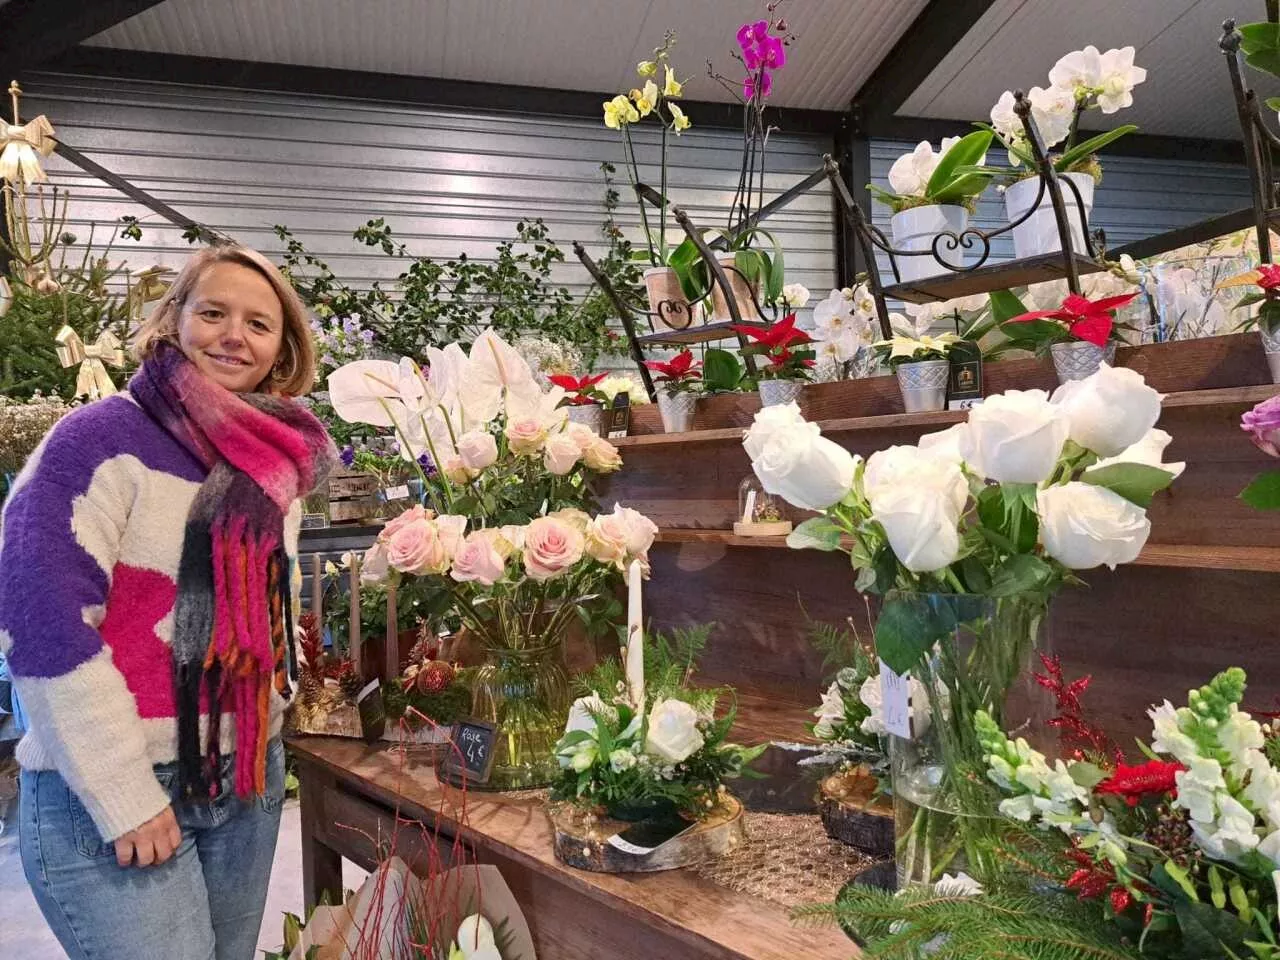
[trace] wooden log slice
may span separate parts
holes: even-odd
[[[560,861],[574,868],[605,873],[655,872],[682,868],[696,862],[726,854],[746,842],[745,821],[741,802],[726,794],[720,807],[691,829],[644,855],[627,852],[609,843],[609,839],[634,824],[592,814],[570,804],[552,804],[547,809],[555,833],[555,854]]]
[[[819,799],[819,812],[828,836],[874,857],[894,857],[894,816],[891,802],[883,796],[875,796],[876,779],[868,774],[862,774],[856,769],[829,777],[823,781]]]

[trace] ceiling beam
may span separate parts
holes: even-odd
[[[3,7],[4,30],[0,32],[0,63],[7,74],[5,80],[59,55],[89,38],[156,5],[162,0],[9,0]]]
[[[870,137],[881,137],[880,124],[891,118],[969,31],[994,4],[996,0],[930,0],[853,98],[853,107],[859,126],[857,133]]]
[[[39,70],[91,76],[376,100],[450,109],[601,120],[603,102],[614,94],[609,94],[304,66],[147,52],[80,45],[39,66]],[[789,134],[835,135],[846,115],[836,111],[772,107],[770,120]],[[683,105],[698,126],[741,130],[744,122],[740,104],[691,101]]]

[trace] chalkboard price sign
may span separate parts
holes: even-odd
[[[485,784],[490,777],[494,761],[494,747],[496,736],[496,727],[488,722],[472,719],[463,719],[455,724],[449,745],[441,764],[443,772],[458,777],[465,775],[469,783]]]

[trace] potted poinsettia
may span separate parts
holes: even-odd
[[[1043,355],[1046,351],[1050,353],[1060,382],[1083,379],[1095,373],[1103,362],[1114,363],[1116,345],[1124,342],[1119,333],[1128,326],[1116,322],[1115,311],[1129,303],[1139,294],[1134,293],[1092,300],[1077,294],[1069,294],[1058,309],[1025,312],[1010,318],[1000,328],[1008,339],[1006,346],[1010,349],[1026,349]]]
[[[698,397],[702,384],[701,362],[696,360],[688,349],[682,351],[669,361],[645,361],[646,368],[658,375],[654,378],[658,396],[658,406],[665,433],[687,432],[691,427]]]
[[[598,434],[602,434],[604,421],[603,404],[606,398],[599,386],[608,374],[602,373],[594,376],[590,375],[579,377],[568,374],[554,374],[548,378],[550,383],[563,389],[566,394],[560,405],[567,407],[569,421],[583,424]]]
[[[894,257],[899,280],[909,282],[946,272],[948,265],[957,270],[966,264],[966,250],[958,242],[958,238],[966,229],[977,200],[992,178],[992,173],[964,168],[982,167],[994,135],[991,130],[980,130],[963,137],[944,138],[937,154],[929,142],[923,141],[910,153],[900,156],[889,169],[888,178],[891,192],[869,183],[871,192],[892,210],[891,227],[895,249],[921,254]],[[942,239],[935,250],[935,238],[948,233],[957,238],[953,246]]]
[[[936,337],[926,334],[911,336],[898,333],[889,340],[877,342],[875,348],[882,361],[887,363],[897,376],[905,411],[911,413],[942,410],[946,403],[946,392],[950,368],[949,353],[952,347],[960,338],[955,334],[945,333]]]
[[[744,325],[734,325],[731,329],[753,341],[741,351],[744,355],[760,357],[768,361],[757,377],[762,406],[790,403],[796,400],[804,383],[811,379],[810,370],[815,366],[815,351],[811,349],[794,349],[813,342],[811,335],[796,326],[797,316],[793,313],[766,328]]]
[[[1256,286],[1257,290],[1246,294],[1236,305],[1236,309],[1244,309],[1250,312],[1239,326],[1243,331],[1255,328],[1260,332],[1273,382],[1280,383],[1280,265],[1261,264],[1255,270],[1227,279],[1219,284],[1219,289],[1237,286]],[[1261,304],[1255,313],[1249,308]]]

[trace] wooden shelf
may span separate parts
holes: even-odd
[[[1148,544],[1135,562],[1145,566],[1232,570],[1255,572],[1280,572],[1280,547]],[[765,549],[788,549],[785,537],[742,537],[725,530],[663,528],[658,531],[657,542],[676,544],[714,544],[735,547]]]
[[[968,414],[963,411],[938,411],[914,414],[900,413],[868,417],[841,418],[817,421],[824,434],[909,428],[915,427],[940,429],[965,420]],[[1215,406],[1230,406],[1254,404],[1280,393],[1280,384],[1259,385],[1183,392],[1166,394],[1162,405],[1167,409]],[[634,447],[741,441],[746,428],[741,426],[668,434],[646,434],[615,439],[613,443],[620,447]]]
[[[681,330],[666,330],[637,337],[641,346],[667,346],[688,345],[713,342],[736,337],[738,335],[731,328],[734,324],[730,321],[719,321],[703,324],[695,324]],[[744,321],[742,325],[764,329],[768,327],[766,323]]]
[[[947,272],[921,280],[895,284],[884,289],[885,297],[913,303],[925,303],[943,301],[1059,279],[1066,276],[1065,263],[1060,252],[1035,257],[1003,262],[964,272]],[[1082,275],[1098,272],[1102,269],[1098,263],[1080,254],[1072,254],[1078,271]]]

